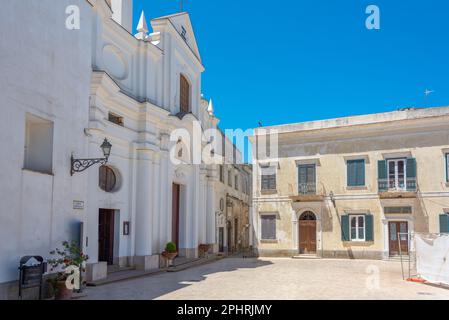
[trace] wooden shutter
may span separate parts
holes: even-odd
[[[356,182],[357,186],[364,186],[365,184],[365,160],[358,160],[356,166]]]
[[[357,171],[356,162],[354,161],[347,161],[347,185],[350,186],[356,186]]]
[[[342,241],[350,241],[350,237],[349,222],[349,217],[348,215],[344,215],[342,216],[341,217],[341,235]]]
[[[373,219],[373,215],[366,215],[365,218],[365,240],[368,241],[374,241],[374,227],[373,223],[374,223]]]
[[[305,166],[299,166],[298,169],[298,180],[299,184],[303,184],[307,183],[307,170]]]
[[[190,86],[186,78],[182,75],[180,77],[180,111],[186,113],[190,112]]]
[[[440,224],[440,233],[449,233],[449,214],[442,214],[439,216]]]
[[[407,189],[407,190],[414,191],[416,190],[416,180],[417,174],[416,163],[416,159],[414,158],[408,158],[406,161]]]
[[[348,160],[347,163],[347,185],[350,186],[364,186],[365,184],[365,160],[361,159],[363,160]]]
[[[275,240],[276,238],[276,216],[272,215],[268,216],[262,216],[261,218],[262,224],[261,222],[262,227],[261,232],[261,238],[264,240]]]
[[[385,160],[382,160],[378,161],[378,187],[380,192],[389,190],[388,189],[387,176],[387,161]]]
[[[449,153],[447,154],[445,154],[445,158],[446,170],[446,182],[449,182]]]

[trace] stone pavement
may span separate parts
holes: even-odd
[[[176,273],[163,273],[148,277],[115,283],[99,287],[91,287],[86,290],[87,299],[180,299],[184,300],[207,299],[229,300],[248,299],[389,299],[449,299],[449,290],[428,285],[403,281],[401,271],[401,263],[393,261],[340,260],[327,259],[319,260],[302,260],[274,258],[247,259],[233,258],[223,259],[217,262],[192,268]]]

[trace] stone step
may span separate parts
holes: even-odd
[[[172,266],[167,269],[167,272],[177,272],[185,270],[194,267],[214,262],[223,259],[223,257],[217,256],[212,256],[212,257],[196,259],[192,260],[188,262]]]
[[[316,255],[307,254],[303,254],[301,255],[297,255],[292,257],[292,259],[303,259],[314,260],[321,259],[321,257],[319,257]]]
[[[99,280],[87,283],[87,286],[100,286],[112,283],[133,279],[144,277],[161,273],[166,272],[166,269],[162,269],[146,270],[148,271],[141,270],[132,269],[128,270],[120,271],[109,273],[106,279]]]
[[[112,274],[115,273],[128,271],[135,270],[135,267],[121,267],[113,265],[114,266],[108,266],[108,274]]]

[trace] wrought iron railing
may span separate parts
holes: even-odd
[[[299,184],[298,193],[301,195],[315,195],[317,190],[316,183],[314,182],[310,183],[301,183]]]
[[[416,178],[409,178],[405,179],[405,184],[403,180],[396,183],[396,180],[380,179],[378,181],[378,186],[379,192],[396,191],[412,191],[412,192],[417,190],[417,183]]]

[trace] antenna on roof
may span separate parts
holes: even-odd
[[[183,12],[183,0],[180,0],[180,12]]]

